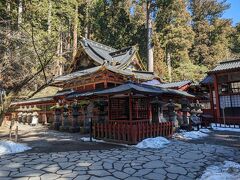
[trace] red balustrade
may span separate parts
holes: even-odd
[[[160,136],[171,137],[173,133],[173,123],[171,122],[154,123],[150,124],[148,120],[144,120],[140,121],[109,121],[106,123],[102,124],[98,123],[95,123],[94,128],[93,126],[94,137],[100,139],[115,141],[122,143],[133,144],[135,144],[140,141],[146,138]]]

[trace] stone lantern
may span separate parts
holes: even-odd
[[[59,128],[61,124],[61,107],[58,102],[57,104],[56,102],[56,105],[54,107],[55,112],[55,116],[53,124],[53,128],[57,130],[59,130]]]
[[[174,122],[174,126],[177,127],[178,127],[178,123],[176,114],[175,109],[176,105],[174,104],[172,99],[170,99],[168,104],[167,105],[168,110],[169,120],[170,122]]]
[[[79,118],[79,108],[80,108],[76,99],[75,99],[72,105],[72,123],[70,129],[71,132],[75,132],[79,131],[78,116]]]
[[[15,110],[19,112],[17,115],[18,117],[18,121],[19,123],[23,122],[23,110],[24,110],[22,106],[21,106],[17,109]]]
[[[191,124],[192,122],[195,127],[196,125],[198,130],[199,130],[199,126],[201,123],[201,118],[198,116],[203,113],[201,109],[202,109],[202,105],[200,104],[198,100],[197,99],[196,104],[195,102],[192,106],[191,112],[190,110],[191,114],[191,118],[190,116],[191,122]]]
[[[190,107],[190,104],[187,98],[185,96],[181,101],[181,106],[182,116],[183,122],[183,126],[185,126],[189,124],[189,120],[187,116],[187,115],[190,110],[189,105]]]
[[[27,112],[28,110],[26,106],[25,105],[23,109],[22,120],[22,121],[24,125],[27,121]]]
[[[65,104],[63,107],[63,114],[62,125],[60,126],[60,130],[63,131],[68,131],[69,129],[69,124],[68,120],[69,112],[68,113],[69,109],[68,104]]]
[[[152,113],[156,113],[156,115],[154,114],[152,114],[152,122],[158,122],[158,123],[162,121],[163,119],[163,108],[164,102],[159,100],[158,97],[154,97],[156,98],[150,102],[152,109],[151,108],[152,112]],[[157,118],[155,117],[157,114]]]
[[[108,105],[108,102],[103,100],[99,100],[94,102],[94,106],[98,108],[99,114],[98,119],[98,123],[104,123],[105,119],[105,115],[106,115],[105,109]]]
[[[31,110],[33,111],[32,116],[32,120],[31,125],[34,126],[38,124],[39,118],[38,119],[39,114],[36,112],[42,110],[35,105],[34,106]]]

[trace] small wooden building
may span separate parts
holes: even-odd
[[[209,110],[204,111],[213,116],[213,122],[224,124],[231,124],[235,125],[236,124],[240,125],[240,68],[240,59],[235,60],[227,61],[222,62],[218,65],[212,70],[208,72],[208,76],[201,81],[202,88],[209,91],[210,106]]]

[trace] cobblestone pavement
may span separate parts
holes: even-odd
[[[207,166],[228,160],[240,163],[240,153],[239,149],[215,145],[197,144],[190,143],[173,140],[169,145],[161,149],[147,149],[143,150],[132,147],[126,148],[120,148],[108,150],[99,150],[79,151],[43,153],[23,153],[11,155],[0,156],[0,180],[13,178],[30,179],[42,179],[46,180],[55,179],[77,179],[81,180],[88,179],[102,179],[106,180],[111,179],[155,179],[159,180],[166,179],[181,179],[185,180],[190,179],[195,179],[201,176],[201,175]]]

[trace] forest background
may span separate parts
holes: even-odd
[[[49,84],[53,78],[59,75],[66,74],[73,59],[76,54],[81,37],[85,37],[118,49],[128,46],[137,45],[140,57],[147,66],[147,28],[146,24],[147,4],[147,0],[0,0],[0,87],[5,89],[9,98],[9,102],[14,98],[19,96],[26,97]],[[154,50],[154,71],[166,82],[173,81],[186,80],[199,81],[205,76],[207,71],[213,68],[220,61],[234,59],[240,57],[240,24],[232,25],[232,20],[223,18],[222,15],[230,6],[226,0],[148,0],[150,15],[152,22],[152,39],[151,44]]]

